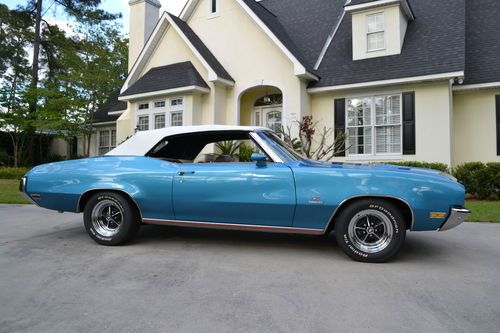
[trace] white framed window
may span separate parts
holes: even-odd
[[[160,129],[169,126],[183,126],[183,119],[185,106],[184,97],[175,97],[167,99],[150,101],[149,103],[141,103],[138,107],[136,122],[136,127],[138,131],[147,131],[151,129]],[[149,105],[153,105],[153,109],[149,109]]]
[[[174,98],[176,99],[171,99],[170,102],[170,106],[182,106],[183,104],[183,98]]]
[[[183,111],[174,111],[170,113],[170,126],[183,126]]]
[[[111,150],[116,147],[116,130],[112,129],[107,129],[103,130],[99,130],[98,133],[98,155],[103,155],[110,151]]]
[[[166,126],[166,118],[165,113],[160,113],[162,114],[155,114],[154,119],[155,125],[154,123],[154,128],[157,129],[165,128]]]
[[[402,99],[401,94],[389,94],[387,95],[381,95],[346,99],[347,141],[348,150],[347,155],[354,158],[358,157],[393,156],[400,156],[402,152]]]
[[[148,131],[149,129],[149,115],[140,115],[138,116],[137,125],[137,129],[140,131]]]
[[[154,107],[157,108],[164,108],[166,104],[165,100],[161,100],[163,101],[155,101],[154,103]]]
[[[220,0],[209,0],[208,3],[208,11],[209,17],[216,16],[219,14]]]
[[[254,114],[254,125],[257,126],[261,126],[261,112],[256,110]]]
[[[367,44],[367,51],[369,52],[381,50],[385,49],[385,17],[383,12],[371,14],[366,16],[366,22]]]

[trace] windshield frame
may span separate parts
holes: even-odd
[[[296,152],[285,142],[274,132],[270,130],[264,130],[256,132],[256,133],[275,154],[278,155],[283,162],[301,161],[306,159]]]

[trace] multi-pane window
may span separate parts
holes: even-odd
[[[175,112],[171,112],[171,126],[182,126],[183,124],[183,112],[181,111],[177,111]]]
[[[154,105],[156,109],[157,108],[162,108],[166,106],[164,105],[166,105],[164,100],[160,101],[155,101]]]
[[[367,43],[367,51],[373,51],[385,49],[385,24],[384,13],[374,13],[376,14],[367,15],[366,18]]]
[[[137,129],[140,131],[145,131],[149,130],[149,115],[142,115],[138,117],[137,125]]]
[[[154,100],[147,103],[138,104],[136,129],[140,131],[146,131],[152,129],[159,129],[171,126],[183,126],[183,117],[185,108],[184,97],[173,97],[175,98]]]
[[[165,128],[166,124],[165,125],[166,118],[164,113],[162,114],[156,114],[155,117],[155,124],[154,128],[157,129]]]
[[[401,116],[402,110],[401,99],[401,95],[383,95],[377,96],[346,99],[347,136],[348,155],[394,155],[401,154],[402,148],[402,133]]]
[[[105,154],[114,148],[115,148],[116,144],[116,130],[100,130],[98,133],[98,153],[99,155],[103,155]]]
[[[183,98],[175,98],[177,99],[173,99],[170,101],[170,105],[173,106],[182,106],[183,104]]]

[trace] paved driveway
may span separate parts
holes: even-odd
[[[31,206],[0,206],[0,332],[339,332],[497,332],[500,325],[500,224],[466,224],[446,233],[411,233],[401,255],[392,263],[373,265],[353,262],[344,256],[331,238],[325,238],[215,231],[186,230],[152,226],[144,227],[132,245],[116,248],[97,246],[85,233],[80,215],[58,214]]]

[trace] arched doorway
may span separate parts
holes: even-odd
[[[274,86],[263,85],[248,89],[241,94],[239,104],[239,124],[246,126],[260,126],[267,127],[279,132],[284,125],[283,106],[283,94],[281,90]]]

